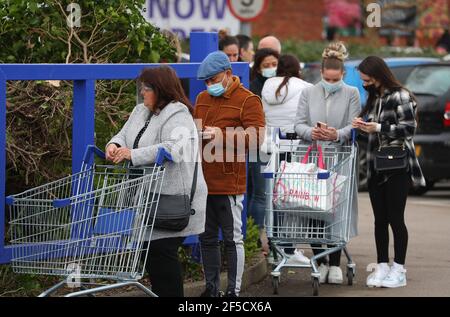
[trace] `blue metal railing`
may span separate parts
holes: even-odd
[[[72,172],[74,173],[80,170],[81,164],[86,147],[91,144],[95,144],[94,136],[95,116],[95,80],[135,80],[144,67],[155,67],[160,64],[0,64],[0,205],[0,264],[10,262],[13,246],[5,246],[5,214],[6,146],[6,81],[11,80],[74,80],[73,97],[72,158]],[[196,75],[199,64],[209,53],[218,50],[218,38],[217,33],[208,33],[200,32],[191,34],[190,42],[191,48],[191,63],[181,64],[167,64],[174,68],[180,78],[190,78],[190,99],[194,104],[197,94],[205,89],[204,82],[196,80]],[[244,86],[249,87],[249,68],[247,63],[232,63],[233,73],[240,77]],[[187,240],[193,242],[197,241],[196,237],[191,237]]]

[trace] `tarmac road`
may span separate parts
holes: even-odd
[[[407,287],[395,289],[370,289],[365,286],[365,281],[368,274],[366,270],[367,265],[376,261],[372,211],[367,193],[359,193],[359,236],[350,241],[348,248],[356,265],[356,275],[353,286],[343,285],[338,286],[330,285],[320,285],[319,296],[336,297],[394,297],[398,296],[405,297],[432,297],[450,296],[450,183],[438,184],[436,189],[421,197],[409,197],[406,212],[406,219],[409,232],[409,243],[406,266],[407,272]],[[279,295],[274,295],[270,276],[260,283],[252,286],[241,293],[241,297],[268,297],[272,296],[291,297],[312,296],[310,269],[285,269],[282,274],[279,289]],[[345,276],[345,269],[346,261],[343,256],[341,265]],[[393,244],[391,235],[390,257],[393,258]],[[306,255],[310,257],[310,250],[306,250]]]

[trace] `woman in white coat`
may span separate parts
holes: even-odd
[[[290,133],[294,132],[294,126],[299,100],[303,90],[313,85],[300,79],[300,62],[294,55],[282,55],[278,61],[276,77],[269,78],[265,83],[262,92],[262,99],[266,121],[266,138],[260,150],[266,153],[271,152],[271,137],[273,129],[280,128],[283,133]],[[306,257],[298,250],[295,255],[300,261],[304,261]],[[262,184],[259,191],[264,191],[264,179],[259,171],[258,171]],[[287,253],[293,253],[295,249],[289,248],[283,249]],[[265,231],[262,231],[261,241],[268,239],[264,236]],[[280,154],[281,159],[284,159]],[[262,212],[265,212],[264,207]]]

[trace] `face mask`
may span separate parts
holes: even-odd
[[[225,75],[224,78],[221,82],[207,86],[207,91],[211,96],[218,97],[224,94],[226,90],[222,84],[226,77]]]
[[[323,79],[322,79],[321,83],[324,88],[329,94],[339,91],[343,86],[343,82],[341,79],[339,82],[335,83],[332,84],[328,82]]]
[[[266,78],[271,78],[276,76],[277,68],[278,67],[273,67],[275,68],[266,68],[262,69],[262,76]]]
[[[371,85],[363,86],[363,87],[369,94],[376,95],[377,93],[377,89],[374,84],[369,84]]]

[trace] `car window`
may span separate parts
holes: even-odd
[[[439,96],[445,94],[450,88],[450,67],[446,66],[428,66],[426,67],[418,67],[413,70],[407,79],[405,86],[413,92],[420,94],[429,94]]]
[[[405,84],[406,81],[408,77],[414,68],[414,66],[401,66],[399,67],[392,67],[390,68],[395,77],[401,82],[399,83]]]

